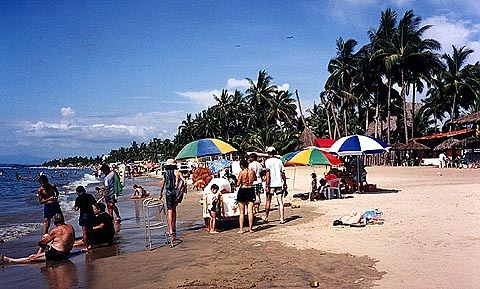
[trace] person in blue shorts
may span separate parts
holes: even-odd
[[[40,187],[38,190],[38,199],[40,203],[44,205],[44,226],[42,234],[43,235],[47,234],[50,226],[50,219],[58,213],[62,214],[60,206],[58,202],[59,192],[55,184],[50,184],[47,176],[42,174],[39,178]]]

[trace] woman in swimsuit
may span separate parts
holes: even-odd
[[[240,166],[242,170],[238,175],[237,186],[238,187],[237,200],[239,206],[240,212],[239,220],[240,226],[238,233],[244,233],[243,229],[245,212],[245,206],[247,206],[248,213],[249,227],[249,232],[253,234],[253,227],[254,217],[253,210],[255,199],[255,194],[253,186],[253,183],[256,179],[256,173],[252,170],[248,169],[248,163],[245,159],[240,161]]]

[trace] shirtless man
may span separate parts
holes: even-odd
[[[47,261],[56,261],[68,259],[70,251],[73,247],[75,239],[75,232],[73,226],[68,224],[65,224],[63,214],[57,213],[53,218],[56,227],[50,231],[50,233],[46,235],[40,240],[38,242],[40,249],[38,253],[30,255],[31,256],[20,258],[11,258],[0,254],[0,257],[3,262],[14,263],[27,263]]]
[[[47,234],[50,226],[50,220],[54,215],[58,213],[62,214],[58,200],[59,192],[57,188],[54,184],[50,184],[46,175],[41,175],[39,178],[40,187],[38,190],[38,199],[40,204],[44,204],[44,227],[42,235]]]

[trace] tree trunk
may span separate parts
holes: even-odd
[[[323,98],[320,98],[322,102],[325,112],[327,119],[328,130],[329,134],[329,138],[332,139],[333,139],[332,135],[332,131],[330,118],[330,114],[328,108],[328,106],[326,102]]]
[[[379,87],[377,87],[376,98],[375,115],[375,130],[374,134],[375,138],[378,138],[378,131],[379,113]]]
[[[400,70],[401,74],[401,94],[403,103],[403,107],[404,125],[405,139],[405,143],[408,143],[408,133],[407,120],[407,116],[406,101],[405,88],[404,73],[403,69]]]
[[[416,136],[414,134],[414,130],[415,124],[414,126],[415,118],[415,108],[416,90],[416,85],[414,81],[413,85],[413,89],[412,106],[412,115],[411,132],[411,137],[412,139]]]
[[[391,73],[389,74],[388,83],[387,104],[387,140],[389,144],[391,143],[390,138],[391,124],[390,120],[391,116],[391,85],[392,77]]]

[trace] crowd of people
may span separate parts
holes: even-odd
[[[122,220],[116,203],[118,193],[115,186],[119,176],[115,170],[104,164],[99,168],[104,176],[103,185],[95,188],[96,192],[93,196],[82,186],[75,187],[77,196],[72,210],[79,211],[78,225],[81,227],[82,237],[77,240],[73,226],[65,223],[64,217],[58,201],[59,192],[55,184],[50,184],[47,175],[40,176],[39,180],[38,199],[44,210],[44,224],[42,232],[42,238],[38,242],[39,250],[34,254],[21,258],[16,258],[0,255],[2,261],[12,263],[26,263],[42,261],[52,261],[68,259],[70,253],[74,247],[82,247],[80,251],[87,252],[97,245],[105,244],[109,245],[113,244],[115,233],[114,223]],[[270,146],[267,150],[268,157],[262,165],[258,160],[258,156],[254,153],[239,161],[241,170],[236,176],[228,172],[224,173],[227,190],[221,190],[217,184],[210,185],[206,192],[209,217],[206,227],[209,232],[218,235],[217,220],[223,216],[222,199],[222,193],[237,191],[236,199],[239,211],[239,229],[237,233],[254,232],[255,217],[258,213],[262,194],[265,193],[265,215],[263,219],[265,223],[269,222],[272,198],[276,198],[279,208],[279,221],[282,225],[285,221],[283,198],[287,188],[286,178],[282,161],[277,156],[276,149]],[[176,238],[177,207],[187,190],[187,181],[176,165],[175,160],[169,158],[165,163],[160,186],[159,200],[165,196],[167,211],[168,234],[172,240]],[[213,174],[207,175],[209,169],[199,165],[197,174],[192,174],[195,179],[193,185],[202,190],[213,178]],[[132,198],[144,198],[150,196],[150,191],[134,183]],[[244,229],[245,215],[248,219],[248,230]],[[56,227],[49,231],[51,219]],[[100,199],[95,199],[100,193]]]

